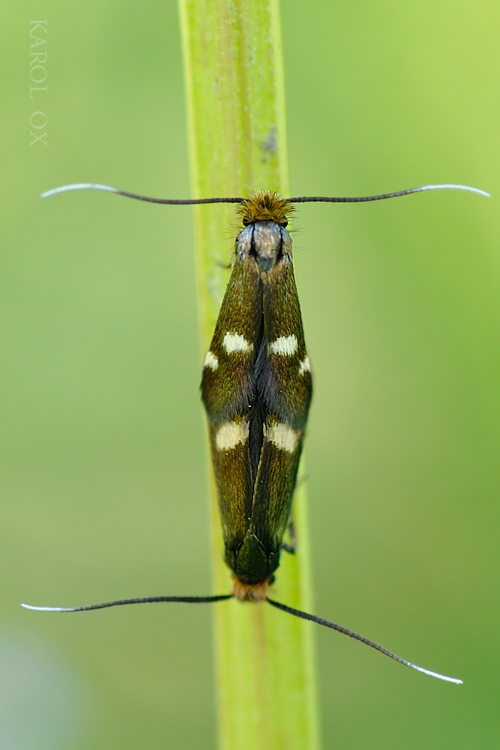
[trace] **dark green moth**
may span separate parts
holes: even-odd
[[[240,211],[244,227],[236,239],[231,275],[221,307],[211,345],[204,362],[201,390],[209,424],[212,458],[218,494],[225,550],[225,560],[235,577],[234,595],[241,599],[258,599],[267,597],[268,584],[279,564],[282,540],[290,518],[292,500],[312,392],[311,370],[306,350],[299,302],[293,271],[291,238],[286,228],[292,206],[277,194],[269,192],[257,192],[241,204]]]
[[[343,203],[373,201],[437,189],[457,189],[489,195],[482,190],[459,185],[430,185],[381,195],[357,197],[300,197],[285,199],[271,191],[259,191],[246,198],[156,199],[101,185],[87,183],[62,187],[45,193],[42,197],[77,189],[97,189],[151,202],[174,205],[237,203],[243,226],[236,239],[230,279],[220,310],[211,344],[204,361],[201,390],[209,425],[212,460],[218,495],[226,562],[234,577],[233,592],[205,597],[163,596],[121,600],[71,608],[36,607],[23,605],[29,609],[71,612],[99,609],[126,604],[164,602],[207,603],[234,598],[244,601],[264,601],[289,614],[318,623],[362,642],[407,666],[429,675],[458,684],[463,681],[419,667],[366,638],[337,624],[275,601],[269,594],[280,559],[285,531],[291,519],[292,503],[312,392],[311,368],[307,354],[292,261],[292,242],[286,226],[296,203],[315,202]]]

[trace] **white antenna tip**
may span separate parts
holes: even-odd
[[[449,189],[456,190],[461,190],[470,192],[478,194],[488,198],[491,197],[491,194],[481,189],[470,186],[455,184],[438,184],[436,185],[427,185],[422,188],[423,191],[428,190],[445,190]]]
[[[22,607],[29,610],[40,611],[49,611],[56,612],[71,611],[65,608],[37,606],[31,605],[25,603],[21,603]]]
[[[410,665],[418,671],[423,673],[429,676],[431,676],[444,681],[456,684],[463,684],[463,680],[443,675],[416,665],[412,664]]]
[[[115,193],[121,192],[115,188],[108,186],[99,184],[87,183],[78,183],[58,187],[41,194],[41,198],[47,198],[57,194],[62,193],[79,190],[97,190]]]

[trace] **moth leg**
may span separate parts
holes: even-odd
[[[297,548],[297,543],[294,524],[293,517],[293,506],[290,512],[289,523],[288,521],[287,529],[290,539],[290,543],[284,542],[281,543],[281,549],[282,549],[291,554],[296,554]],[[297,482],[294,490],[294,494],[300,486],[304,483],[308,481],[309,475],[305,474],[299,478]]]
[[[290,540],[290,543],[282,542],[281,544],[281,548],[290,554],[296,554],[297,549],[297,545],[292,511],[291,511],[287,529]]]

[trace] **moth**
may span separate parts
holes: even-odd
[[[221,203],[237,203],[243,227],[236,238],[230,278],[220,310],[211,344],[203,365],[201,392],[208,419],[213,468],[217,487],[226,563],[233,573],[233,592],[203,597],[164,596],[122,600],[69,608],[24,606],[29,609],[65,612],[84,611],[128,604],[162,602],[210,603],[232,598],[244,601],[263,601],[292,615],[318,623],[360,641],[408,667],[449,682],[460,684],[461,680],[431,671],[405,660],[372,641],[337,624],[271,599],[270,591],[280,559],[284,534],[291,520],[292,502],[312,392],[311,368],[306,349],[299,301],[294,278],[291,237],[287,229],[288,221],[297,203],[314,202],[361,202],[379,200],[437,189],[458,189],[488,195],[484,191],[460,185],[429,185],[380,195],[356,197],[298,197],[286,199],[272,191],[259,191],[246,198],[156,199],[101,185],[86,183],[61,187],[44,193],[42,197],[78,189],[98,189],[145,201],[174,205]]]
[[[293,206],[274,192],[256,192],[239,206],[243,227],[236,240],[231,275],[221,307],[211,345],[204,362],[201,391],[208,419],[213,466],[217,487],[225,550],[225,561],[234,574],[234,596],[242,600],[259,600],[267,597],[270,582],[279,562],[283,537],[290,519],[292,500],[312,392],[311,368],[306,349],[299,301],[294,276],[291,238],[286,227]]]

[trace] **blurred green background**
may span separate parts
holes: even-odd
[[[2,187],[1,326],[0,747],[7,750],[215,748],[210,607],[163,606],[121,609],[71,616],[23,612],[18,603],[70,605],[137,595],[209,593],[210,589],[204,422],[198,392],[200,365],[191,209],[146,205],[99,193],[75,193],[41,201],[41,191],[69,182],[94,181],[162,197],[189,197],[182,66],[176,2],[46,1],[40,5],[20,0],[2,9]],[[464,678],[460,688],[423,677],[331,632],[317,632],[325,749],[497,748],[499,744],[498,517],[500,425],[499,71],[500,5],[494,0],[306,2],[287,0],[282,7],[292,189],[295,194],[371,194],[432,182],[464,182],[492,191],[492,200],[461,193],[434,193],[361,206],[308,205],[297,211],[295,240],[299,287],[316,388],[307,443],[317,613],[356,630],[424,666]],[[48,19],[48,92],[29,100],[29,18]],[[30,143],[30,114],[37,109],[47,114],[48,146]],[[232,227],[220,240],[230,256]]]

